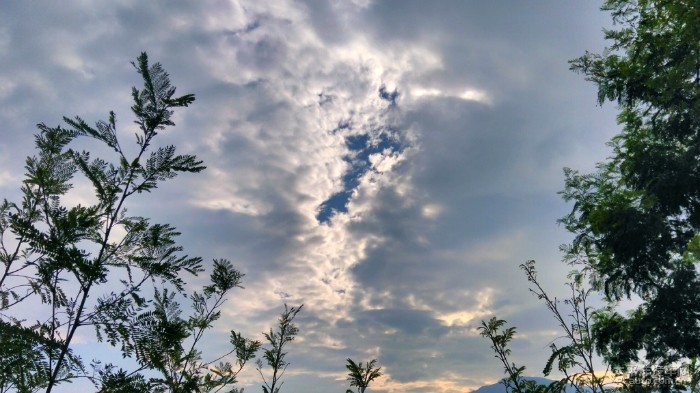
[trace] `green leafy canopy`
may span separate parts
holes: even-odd
[[[573,203],[572,212],[560,221],[577,237],[567,249],[569,261],[582,265],[590,274],[594,287],[603,291],[612,303],[608,309],[599,313],[594,327],[597,347],[615,367],[623,367],[636,360],[643,349],[647,362],[663,364],[700,355],[700,326],[697,322],[700,306],[697,247],[700,237],[700,57],[700,6],[696,1],[678,0],[608,0],[603,9],[610,11],[617,27],[604,33],[612,45],[602,54],[589,53],[571,62],[572,69],[583,74],[597,85],[599,102],[615,101],[621,110],[617,120],[624,128],[611,142],[613,153],[610,159],[599,164],[597,173],[583,174],[567,169],[564,199]],[[614,301],[632,297],[640,298],[641,304],[627,316],[615,311]]]

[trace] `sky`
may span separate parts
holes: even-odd
[[[528,374],[541,375],[549,343],[558,335],[555,321],[532,294],[518,264],[536,259],[544,286],[554,294],[564,296],[567,267],[558,248],[572,238],[556,221],[572,209],[557,193],[563,189],[563,167],[589,171],[610,152],[604,143],[617,133],[614,105],[596,106],[596,87],[568,69],[568,60],[605,47],[602,30],[611,23],[597,1],[422,1],[418,0],[120,1],[69,0],[33,2],[4,1],[0,12],[0,197],[18,200],[25,156],[33,154],[35,124],[60,125],[62,117],[79,115],[90,123],[103,119],[114,109],[122,145],[134,141],[130,91],[141,81],[130,63],[143,51],[167,70],[179,94],[195,93],[196,103],[175,113],[175,126],[158,136],[160,145],[175,144],[181,153],[197,155],[207,166],[205,173],[183,175],[134,200],[128,210],[177,227],[186,253],[203,257],[209,267],[213,258],[228,258],[244,275],[244,289],[232,293],[203,348],[205,356],[220,352],[231,328],[257,339],[274,323],[284,304],[305,306],[297,318],[300,335],[290,345],[282,392],[345,392],[345,358],[363,361],[377,358],[384,374],[369,390],[384,393],[463,393],[500,379],[503,369],[475,327],[495,315],[518,327],[512,359],[528,367]],[[118,353],[95,343],[90,330],[80,332],[76,348],[85,358],[118,359]],[[90,203],[90,187],[79,180],[65,203]],[[259,391],[260,379],[251,366],[240,378],[245,391]],[[202,287],[205,278],[187,278],[191,289]],[[79,141],[80,148],[95,148],[89,141]]]

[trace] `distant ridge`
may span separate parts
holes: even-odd
[[[471,393],[507,393],[506,388],[504,384],[500,382],[490,385],[486,385],[479,388],[470,392]],[[544,384],[548,385],[556,381],[545,378],[539,377],[524,377],[524,379],[534,381],[539,384]],[[575,388],[573,386],[569,386],[566,390],[567,393],[571,393],[575,392]]]

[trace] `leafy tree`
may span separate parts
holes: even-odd
[[[697,266],[700,256],[700,109],[700,3],[682,0],[607,0],[603,9],[611,12],[617,29],[604,32],[612,44],[603,54],[588,53],[570,63],[573,69],[598,85],[598,102],[616,101],[620,109],[618,120],[624,130],[611,141],[613,156],[599,164],[596,173],[583,175],[566,168],[565,200],[574,202],[572,212],[560,221],[576,236],[570,246],[565,247],[567,261],[579,267],[595,289],[604,293],[609,305],[601,310],[588,312],[582,301],[588,293],[572,285],[573,323],[569,329],[557,309],[556,299],[549,299],[525,266],[527,277],[536,285],[533,290],[555,315],[570,342],[562,347],[552,346],[553,352],[545,369],[545,374],[556,364],[571,382],[567,367],[575,366],[585,371],[577,375],[588,375],[593,343],[609,365],[624,370],[643,353],[648,367],[630,374],[625,389],[631,392],[666,391],[676,387],[678,373],[668,365],[683,358],[696,359],[700,349],[700,296]],[[482,334],[491,339],[494,349],[506,367],[514,390],[523,390],[516,382],[523,370],[506,361],[508,353],[506,345],[513,337],[513,328],[500,330],[505,321],[494,319],[482,325]],[[625,316],[617,311],[617,301],[635,296],[641,304]],[[670,383],[658,384],[653,378],[660,368]],[[691,360],[691,389],[696,389],[695,366]],[[602,381],[595,378],[588,380],[595,390],[600,390]]]
[[[563,300],[563,304],[570,310],[567,312],[560,309],[562,303],[559,299],[550,297],[539,283],[535,266],[535,261],[529,261],[520,265],[531,285],[530,291],[544,302],[551,314],[557,322],[563,334],[554,342],[550,344],[551,354],[543,370],[545,376],[550,375],[555,365],[557,371],[565,375],[560,384],[568,384],[574,387],[577,393],[604,393],[606,389],[606,379],[610,379],[609,369],[602,370],[596,370],[596,356],[592,328],[593,317],[595,310],[589,303],[589,295],[593,289],[584,287],[583,282],[584,276],[574,271],[571,276],[571,281],[566,284],[570,292],[570,296]],[[565,345],[558,345],[557,341],[563,341]]]
[[[571,282],[567,283],[571,295],[562,301],[547,294],[538,280],[534,260],[520,265],[531,285],[530,291],[544,302],[561,329],[562,335],[550,344],[551,354],[543,370],[544,376],[549,376],[555,368],[565,377],[547,386],[523,378],[525,367],[516,365],[508,360],[511,353],[509,346],[516,332],[516,327],[505,327],[506,321],[494,317],[487,322],[482,321],[482,325],[478,328],[482,336],[490,340],[496,357],[503,363],[507,377],[503,382],[509,392],[528,393],[545,391],[550,392],[558,392],[569,386],[574,388],[577,393],[605,393],[609,387],[605,385],[614,377],[607,368],[603,373],[596,369],[596,357],[592,327],[594,309],[589,304],[590,289],[583,286],[584,275],[577,272],[571,274]],[[561,309],[562,303],[568,308],[568,312]]]
[[[263,363],[261,359],[257,359],[257,370],[263,380],[262,393],[278,393],[283,383],[280,381],[289,364],[285,359],[287,352],[285,352],[285,346],[294,340],[299,331],[298,327],[292,321],[301,310],[303,306],[295,307],[289,307],[285,304],[285,308],[278,320],[278,325],[276,331],[270,328],[269,332],[262,333],[270,346],[269,348],[263,348],[263,357],[267,365],[272,369],[272,374],[268,382],[262,371],[263,367]]]
[[[26,177],[21,188],[24,198],[18,203],[3,200],[0,209],[0,392],[51,391],[56,385],[82,377],[90,378],[102,392],[179,392],[216,391],[235,382],[235,377],[247,360],[252,358],[260,344],[231,331],[232,354],[236,354],[236,364],[203,362],[196,347],[205,332],[220,315],[219,309],[229,291],[239,286],[242,275],[226,260],[215,260],[210,283],[201,292],[188,296],[184,289],[184,273],[198,274],[203,271],[201,258],[186,257],[174,240],[179,234],[171,225],[153,223],[147,218],[128,215],[125,207],[135,194],[154,191],[158,184],[183,172],[199,172],[205,168],[194,155],[178,155],[174,146],[152,147],[159,133],[174,124],[172,117],[175,108],[186,107],[194,101],[194,94],[176,96],[168,75],[158,63],[150,65],[144,52],[133,64],[145,83],[142,89],[132,88],[133,110],[137,127],[135,155],[130,156],[119,141],[115,114],[110,112],[108,119],[90,127],[81,117],[64,118],[66,126],[49,127],[42,123],[35,138],[37,154],[26,159]],[[124,356],[134,358],[139,368],[129,371],[95,362],[93,375],[89,374],[82,358],[73,352],[76,332],[90,327],[95,330],[97,338],[121,349]],[[96,203],[87,206],[67,204],[72,179],[79,174],[92,184]],[[86,151],[77,151],[69,146],[79,137],[91,137],[114,153],[114,160],[94,158]],[[178,299],[190,299],[193,309],[190,316],[183,317]],[[35,309],[42,319],[34,322],[23,319],[23,309]]]
[[[593,329],[597,348],[612,366],[623,368],[643,355],[648,364],[666,365],[684,358],[697,358],[700,354],[700,280],[697,269],[700,256],[700,87],[700,3],[688,0],[608,0],[602,9],[610,11],[617,28],[604,33],[612,43],[603,54],[588,53],[572,62],[572,67],[598,86],[598,102],[615,101],[619,107],[618,121],[623,130],[611,140],[612,156],[598,165],[597,172],[584,175],[567,168],[564,199],[574,203],[571,213],[561,220],[575,238],[567,250],[568,262],[579,264],[589,274],[596,289],[602,291],[610,302],[609,306],[597,314]],[[640,305],[624,316],[616,310],[616,301],[633,297],[639,299]]]
[[[357,393],[364,393],[372,381],[382,375],[381,371],[381,367],[375,367],[376,359],[369,361],[364,367],[362,362],[355,363],[352,359],[348,358],[346,367],[349,371],[347,379],[350,381],[350,387],[354,386],[358,388]],[[354,393],[349,388],[345,393]]]
[[[499,359],[503,365],[507,377],[501,381],[504,385],[508,393],[545,393],[549,391],[548,386],[539,384],[532,380],[528,380],[522,376],[526,368],[525,366],[518,366],[509,360],[512,350],[508,347],[516,332],[516,327],[503,328],[507,321],[492,317],[488,322],[482,321],[481,325],[478,329],[481,335],[491,341],[491,347],[495,353],[495,357]],[[551,390],[555,392],[560,390]]]
[[[193,312],[187,319],[181,318],[181,309],[175,298],[176,293],[166,289],[162,293],[156,290],[152,309],[142,313],[133,318],[128,329],[127,337],[122,337],[122,352],[134,355],[140,366],[139,370],[153,370],[159,373],[160,377],[150,377],[145,392],[215,392],[237,382],[236,378],[248,360],[252,359],[260,346],[260,342],[245,339],[238,333],[231,331],[230,336],[231,350],[213,361],[204,362],[197,347],[205,332],[220,316],[220,308],[224,301],[224,296],[230,289],[239,286],[241,276],[227,260],[215,260],[211,280],[212,284],[204,287],[202,293],[195,292],[190,296]],[[141,391],[132,384],[142,385],[142,376],[133,372],[125,374],[123,370],[113,372],[114,367],[109,364],[101,375],[102,391],[111,392],[112,386],[128,387],[133,391]],[[233,354],[236,356],[236,365],[219,360]],[[108,337],[120,337],[122,333],[110,331],[111,326],[106,329]]]

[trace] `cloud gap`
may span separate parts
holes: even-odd
[[[342,159],[350,165],[348,169],[342,177],[343,190],[337,192],[320,204],[316,218],[320,224],[328,223],[336,213],[348,213],[348,204],[354,192],[360,185],[361,179],[368,171],[375,170],[371,157],[377,154],[384,156],[399,154],[407,147],[398,136],[399,130],[394,127],[386,127],[373,137],[370,132],[345,136],[345,144],[349,152]],[[392,105],[397,94],[395,90],[392,94]]]

